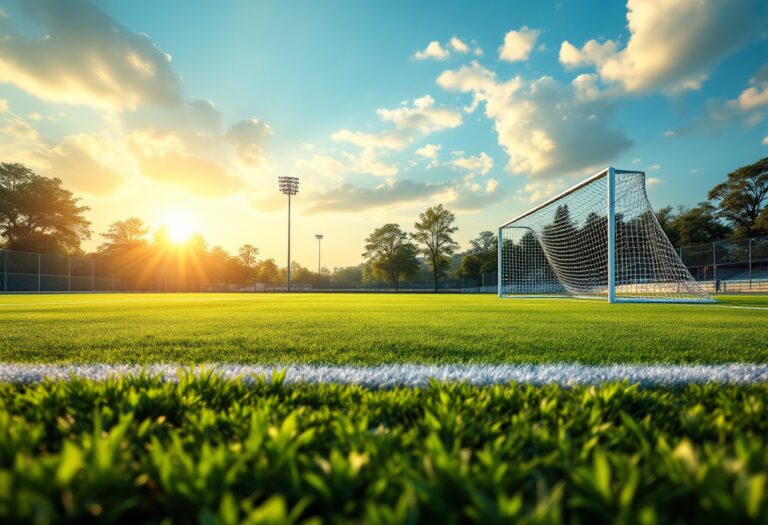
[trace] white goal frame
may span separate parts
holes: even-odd
[[[665,302],[688,303],[714,302],[710,294],[704,291],[690,274],[659,224],[647,197],[644,172],[636,170],[620,170],[613,167],[608,167],[550,199],[506,222],[498,228],[498,298],[535,297],[573,297],[605,299],[610,303],[625,302]],[[605,176],[605,202],[604,215],[607,221],[602,227],[606,230],[607,265],[600,277],[599,292],[576,293],[567,283],[568,276],[558,271],[555,250],[547,246],[546,235],[538,235],[534,228],[525,224],[525,220],[536,221],[535,214],[597,181]],[[617,177],[634,177],[633,198],[643,206],[643,215],[637,219],[646,220],[645,229],[649,232],[647,242],[654,245],[647,249],[655,249],[674,271],[667,272],[674,277],[667,276],[657,281],[648,279],[633,281],[625,279],[619,286],[621,292],[617,295]],[[558,292],[547,291],[547,284],[540,285],[540,291],[516,293],[510,290],[512,278],[506,278],[504,262],[505,252],[505,232],[513,230],[526,231],[532,234],[546,259],[545,264],[548,270],[542,269],[542,273],[550,272],[564,291]],[[654,258],[653,264],[658,267],[664,265]],[[655,267],[651,274],[661,273]],[[514,268],[506,267],[514,275]],[[510,245],[514,251],[514,239]],[[601,191],[593,188],[592,192]],[[587,272],[595,268],[587,268]]]

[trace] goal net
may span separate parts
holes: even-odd
[[[499,228],[499,296],[575,296],[606,299],[610,301],[691,302],[712,301],[711,296],[696,283],[678,256],[658,222],[646,194],[644,173],[608,168],[559,195],[506,223]]]

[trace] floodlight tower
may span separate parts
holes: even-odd
[[[316,234],[315,237],[318,241],[318,279],[319,279],[321,267],[321,241],[325,235],[321,234]]]
[[[287,289],[289,293],[291,290],[291,257],[290,253],[291,243],[290,239],[291,231],[291,196],[298,194],[299,184],[299,177],[281,176],[278,178],[280,192],[288,196],[288,227],[287,272]]]

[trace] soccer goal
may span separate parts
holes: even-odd
[[[607,168],[555,197],[505,223],[499,228],[498,297],[545,296],[581,297],[606,299],[610,302],[712,302],[712,297],[697,284],[677,254],[657,220],[646,193],[644,172]]]

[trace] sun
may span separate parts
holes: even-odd
[[[173,210],[166,213],[164,222],[167,228],[169,240],[174,243],[180,244],[186,242],[190,237],[194,230],[196,221],[192,214],[184,210]]]

